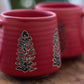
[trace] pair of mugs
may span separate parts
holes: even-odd
[[[0,27],[3,27],[0,29],[1,37],[1,44],[0,63],[0,69],[5,73],[13,76],[22,77],[30,77],[43,76],[54,72],[58,70],[61,66],[61,55],[63,59],[64,58],[70,58],[75,57],[82,54],[83,52],[82,40],[81,31],[81,23],[83,15],[82,8],[82,7],[68,3],[60,2],[46,2],[48,3],[43,3],[36,5],[36,10],[23,10],[25,9],[19,10],[13,10],[1,13],[0,22]]]

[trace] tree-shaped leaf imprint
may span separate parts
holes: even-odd
[[[28,33],[25,29],[22,33],[21,37],[18,39],[18,46],[17,53],[16,53],[18,57],[17,57],[16,61],[17,59],[16,65],[17,65],[16,69],[19,70],[23,71],[24,72],[28,72],[29,71],[30,72],[35,70],[38,68],[35,68],[36,62],[33,62],[34,58],[35,60],[35,55],[36,53],[34,47],[33,46],[32,39],[31,35],[30,37]]]
[[[66,48],[66,30],[65,26],[62,21],[63,20],[59,20],[58,26],[59,30],[59,35],[60,39],[59,37],[60,42],[61,52],[65,52],[64,51]]]
[[[53,65],[56,66],[60,67],[61,63],[60,52],[60,48],[59,41],[58,32],[56,28],[55,30],[54,40],[54,44],[55,44],[53,48],[55,49],[53,49],[54,51],[54,57],[53,61],[54,61]]]

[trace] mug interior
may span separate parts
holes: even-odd
[[[69,4],[53,4],[49,5],[44,5],[44,7],[53,8],[70,8],[77,7],[77,6]]]
[[[41,3],[36,6],[36,8],[41,8],[54,9],[59,9],[57,10],[62,9],[74,9],[83,8],[80,6],[76,5],[66,2],[48,2],[44,3]]]
[[[20,17],[26,18],[30,18],[34,17],[32,18],[41,17],[50,17],[55,16],[55,13],[49,11],[45,11],[31,10],[14,10],[6,12],[5,12],[0,15],[3,15],[7,17],[17,17],[15,18],[19,17],[22,18]]]

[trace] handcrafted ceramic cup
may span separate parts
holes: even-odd
[[[81,26],[82,19],[83,15],[82,17],[83,12],[82,11],[82,7],[77,5],[74,5],[70,3],[66,2],[48,2],[44,3],[41,3],[36,5],[36,9],[39,10],[47,10],[55,12],[57,15],[58,24],[59,32],[60,40],[61,50],[62,58],[72,58],[78,56],[80,56],[83,52],[83,45],[81,33],[81,28],[82,24]]]
[[[1,13],[1,16],[0,25],[2,28],[4,32],[3,33],[3,39],[1,53],[0,61],[0,65],[1,71],[2,71],[7,74],[14,76],[23,77],[29,77],[44,76],[56,71],[60,68],[61,64],[60,52],[59,41],[57,25],[57,21],[56,19],[57,17],[55,13],[48,11],[29,10],[28,10],[14,10],[10,11]]]

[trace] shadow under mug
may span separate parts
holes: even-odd
[[[3,39],[1,51],[0,62],[1,71],[9,75],[21,77],[30,77],[43,76],[49,74],[58,70],[61,66],[61,61],[60,52],[59,41],[57,25],[57,21],[56,19],[57,17],[55,13],[48,11],[29,10],[12,10],[10,11],[9,11],[1,13],[1,16],[0,25],[2,28],[4,32],[3,33]]]
[[[58,26],[60,41],[61,49],[62,58],[72,58],[78,56],[80,56],[83,52],[83,41],[81,32],[82,22],[83,13],[82,8],[81,6],[70,4],[72,3],[64,2],[47,2],[45,3],[41,3],[36,5],[36,9],[39,10],[45,10],[52,11],[57,14]]]

